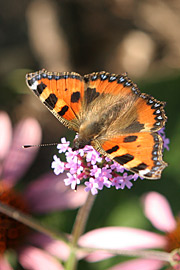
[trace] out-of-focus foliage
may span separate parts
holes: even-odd
[[[97,1],[83,0],[22,0],[16,1],[7,0],[1,2],[0,21],[0,109],[7,111],[14,123],[27,116],[33,116],[39,121],[43,129],[43,142],[58,142],[63,135],[72,140],[74,134],[62,126],[30,92],[25,85],[25,74],[29,71],[44,68],[51,71],[75,71],[83,74],[103,70],[116,73],[128,72],[131,79],[137,83],[141,90],[154,96],[158,99],[167,102],[166,111],[168,118],[166,132],[171,142],[169,152],[165,151],[165,161],[169,163],[169,167],[165,169],[160,180],[155,181],[143,180],[137,180],[132,190],[123,190],[105,189],[99,193],[88,222],[87,230],[104,226],[116,225],[117,226],[133,226],[149,230],[153,228],[143,215],[139,200],[141,195],[147,191],[154,190],[159,192],[166,196],[175,212],[175,216],[179,213],[180,197],[180,104],[180,4],[179,0],[140,1],[136,0],[101,0]],[[53,148],[41,148],[39,155],[24,181],[28,180],[50,170],[52,156],[57,150]],[[70,232],[75,215],[75,211],[63,212],[63,226],[62,230]],[[81,263],[78,269],[104,269],[111,265],[112,259],[103,263],[89,264]],[[58,212],[44,219],[53,228],[53,221],[58,231]]]

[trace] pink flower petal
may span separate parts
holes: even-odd
[[[121,263],[113,267],[108,269],[109,270],[157,270],[161,269],[161,267],[165,264],[162,261],[158,260],[140,259],[133,259],[135,260],[130,260],[126,262]]]
[[[31,164],[38,150],[38,147],[34,147],[25,149],[22,148],[22,145],[27,144],[39,144],[41,140],[41,129],[38,123],[35,119],[31,118],[27,118],[29,119],[23,120],[16,126],[15,130],[12,144],[10,152],[5,161],[4,166],[3,176],[4,176],[6,183],[11,184],[9,185],[14,185],[19,178],[22,177],[27,170]]]
[[[39,247],[46,251],[52,255],[62,260],[62,261],[66,261],[68,259],[70,252],[70,247],[64,242],[60,240],[55,240],[51,238],[44,234],[36,233],[33,234],[32,233],[28,239],[28,243],[32,243],[30,244],[34,246],[34,245]],[[77,253],[77,257],[79,260],[87,256],[88,254],[87,252],[83,251],[78,251]],[[70,235],[68,235],[66,236],[70,238]]]
[[[85,254],[84,256],[86,261],[91,262],[95,262],[107,259],[112,257],[116,255],[111,254],[113,253],[108,253],[104,251],[95,251],[89,254]]]
[[[41,269],[46,270],[62,270],[64,269],[60,263],[57,260],[47,253],[37,248],[33,247],[26,247],[21,251],[19,256],[19,260],[21,264],[25,269],[32,270],[37,270]]]
[[[13,270],[13,269],[8,262],[5,257],[1,256],[0,259],[0,270]]]
[[[148,231],[131,228],[121,227],[108,227],[106,228],[96,229],[87,233],[80,237],[79,241],[79,245],[83,247],[101,248],[108,249],[128,249],[126,250],[149,248],[161,248],[165,247],[166,243],[166,238],[163,236]],[[109,257],[109,254],[102,254],[102,252],[95,252],[90,255],[87,258],[88,261],[95,261],[103,259],[101,258]]]
[[[5,157],[9,149],[11,143],[12,135],[12,128],[10,119],[7,113],[2,111],[1,113],[0,111],[0,161],[2,161]]]
[[[169,203],[166,198],[162,195],[156,192],[150,192],[143,198],[144,204],[144,211],[146,216],[156,228],[162,231],[168,232],[174,230],[176,226],[176,222],[171,210]]]
[[[28,200],[31,211],[38,213],[45,213],[51,211],[69,209],[74,209],[83,205],[86,199],[88,194],[84,191],[84,187],[78,186],[77,192],[72,191],[70,188],[65,186],[63,181],[65,174],[59,176],[55,176],[53,173],[49,173],[34,181],[30,183],[30,184],[24,192],[24,195],[27,201]]]
[[[52,255],[59,258],[64,261],[65,261],[68,259],[70,250],[68,245],[64,242],[60,240],[55,240],[49,237],[44,234],[36,233],[35,233],[29,237],[28,242],[29,242],[33,245],[35,245],[42,248],[42,249],[46,251]]]

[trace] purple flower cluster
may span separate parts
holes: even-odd
[[[94,195],[98,193],[98,190],[102,190],[105,187],[109,188],[113,186],[117,189],[123,189],[126,187],[130,189],[133,185],[131,180],[137,180],[138,176],[137,174],[132,174],[128,175],[124,167],[106,157],[103,156],[99,153],[91,146],[86,146],[82,149],[72,151],[72,149],[69,145],[71,144],[65,138],[61,138],[61,143],[57,147],[60,153],[64,153],[66,157],[66,162],[62,162],[58,156],[54,155],[53,158],[52,167],[54,170],[54,172],[57,176],[65,171],[67,172],[67,178],[64,179],[65,185],[70,185],[73,190],[77,190],[77,185],[84,182],[85,186],[85,191],[90,191]]]
[[[162,137],[163,141],[163,149],[167,149],[169,152],[169,145],[170,141],[169,138],[166,138],[165,129],[165,127],[164,127],[158,131],[158,134]]]
[[[138,179],[139,175],[130,173],[129,171],[125,172],[126,169],[122,166],[106,157],[103,156],[92,147],[88,145],[81,149],[75,151],[74,152],[70,146],[70,142],[63,137],[57,147],[60,154],[64,153],[66,158],[66,162],[62,162],[59,157],[55,155],[53,156],[52,169],[54,169],[54,173],[57,175],[66,171],[68,176],[64,180],[66,186],[71,185],[72,190],[76,190],[78,185],[84,181],[85,187],[85,191],[90,191],[94,195],[98,193],[98,190],[102,190],[105,187],[109,188],[113,186],[117,189],[124,189],[126,186],[129,190],[133,185],[132,180],[135,181]],[[164,127],[158,133],[163,138],[164,144],[164,148],[168,149],[169,139],[165,137]],[[144,179],[141,176],[140,179]]]

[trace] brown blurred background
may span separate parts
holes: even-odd
[[[165,153],[165,159],[170,165],[165,169],[161,180],[155,181],[140,181],[135,184],[131,192],[133,202],[138,200],[140,195],[151,189],[162,192],[169,199],[175,211],[179,211],[180,199],[180,145],[180,49],[180,0],[68,0],[21,0],[15,1],[9,0],[1,1],[0,16],[0,109],[8,112],[14,123],[27,116],[32,116],[39,120],[43,130],[43,142],[56,142],[65,134],[67,138],[72,139],[72,132],[67,131],[27,88],[25,84],[25,73],[44,68],[50,71],[75,71],[81,74],[104,70],[115,73],[128,72],[130,78],[137,83],[142,91],[154,95],[157,99],[167,101],[166,110],[168,116],[167,135],[171,139],[170,151]],[[52,154],[56,152],[56,148],[40,149],[40,154],[32,169],[32,174],[50,170],[50,163],[52,159]],[[100,192],[98,199],[104,196],[109,204],[112,197],[113,202],[130,203],[129,191],[116,191],[112,189]],[[114,223],[107,218],[107,208],[103,215],[103,209],[100,202],[99,207],[104,219],[103,224],[110,225]],[[129,222],[133,225],[134,220],[129,218]]]

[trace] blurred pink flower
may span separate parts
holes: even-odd
[[[0,164],[1,188],[6,186],[5,193],[8,189],[12,195],[14,191],[13,188],[18,181],[25,174],[32,163],[37,153],[38,149],[37,147],[23,149],[21,145],[28,144],[39,144],[41,140],[41,129],[37,121],[32,118],[28,118],[19,122],[12,133],[11,121],[5,112],[0,112]],[[64,186],[63,181],[64,176],[58,177],[50,173],[44,175],[27,185],[22,194],[18,194],[20,202],[24,202],[31,214],[36,213],[48,213],[51,211],[77,208],[85,202],[87,194],[82,187],[78,187],[78,192],[76,193]],[[60,255],[60,258],[66,258],[68,255],[68,246],[59,240],[54,240],[40,233],[34,233],[34,235],[29,235],[28,242],[22,246],[18,246],[17,252],[19,259],[19,261],[24,268],[34,270],[39,269],[40,264],[43,270],[49,269],[54,270],[59,270],[63,269],[62,265],[53,256]],[[1,249],[0,264],[0,270],[10,270],[12,269],[5,256],[3,256]],[[38,243],[40,248],[34,247],[32,246]],[[15,207],[15,204],[11,204],[8,198],[8,204]],[[7,217],[8,222],[12,221],[17,222]],[[0,214],[0,219],[5,217],[1,214]],[[61,249],[61,253],[56,253]],[[45,249],[46,251],[41,250],[41,248]],[[13,196],[17,197],[17,193]],[[22,238],[20,234],[18,238]]]
[[[79,241],[79,245],[83,247],[87,247],[103,249],[131,250],[146,249],[159,249],[165,251],[170,252],[175,249],[180,247],[180,221],[175,219],[173,215],[169,204],[166,198],[162,195],[156,192],[150,192],[143,198],[144,210],[146,216],[157,229],[165,233],[164,235],[156,233],[138,229],[125,227],[110,227],[98,229],[93,230],[87,233],[80,237]],[[117,265],[107,270],[158,270],[165,265],[165,262],[159,260],[149,259],[134,259]],[[101,260],[113,256],[113,254],[97,251],[86,256],[86,260],[93,262]]]

